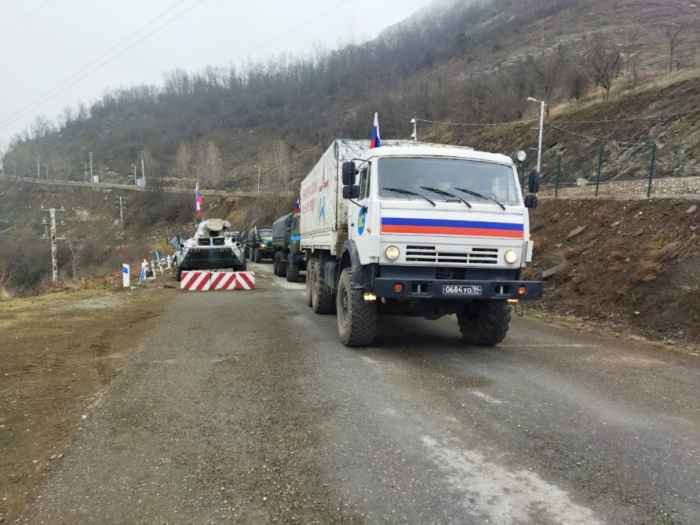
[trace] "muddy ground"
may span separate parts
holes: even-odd
[[[700,254],[700,202],[681,199],[655,199],[635,201],[550,199],[541,201],[541,207],[531,213],[532,236],[535,241],[534,263],[525,272],[526,278],[546,281],[544,301],[529,306],[534,312],[578,319],[586,324],[627,334],[663,341],[683,349],[695,347],[700,343],[700,276],[697,271]]]
[[[172,289],[152,287],[135,289],[129,292],[116,292],[106,289],[58,292],[32,298],[0,302],[0,517],[10,523],[17,519],[51,468],[52,463],[63,455],[78,432],[84,416],[100,397],[101,393],[138,348],[145,337],[155,326],[158,318],[177,291]]]

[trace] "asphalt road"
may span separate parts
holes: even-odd
[[[549,524],[700,524],[700,359],[594,334],[584,334],[529,320],[516,319],[506,343],[488,350],[463,346],[454,317],[435,322],[400,318],[382,318],[376,344],[370,349],[348,349],[338,343],[335,316],[317,316],[305,305],[303,284],[291,284],[272,276],[269,265],[252,265],[258,273],[257,291],[181,295],[174,299],[146,343],[88,415],[76,441],[55,468],[25,518],[27,522],[59,524],[266,523]]]

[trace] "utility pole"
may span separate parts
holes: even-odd
[[[124,247],[125,245],[125,240],[124,217],[124,209],[127,203],[125,198],[121,196],[117,196],[119,197],[115,197],[115,205],[119,208],[120,212],[121,236],[121,246]]]
[[[200,169],[199,167],[195,166],[195,168],[197,172],[197,185],[199,185],[200,181],[200,177],[199,173]]]
[[[50,214],[50,222],[47,222],[46,217],[42,224],[46,226],[50,226],[50,236],[52,260],[52,281],[54,282],[58,281],[58,271],[57,248],[57,242],[65,240],[65,238],[57,238],[56,213],[59,212],[65,212],[65,209],[62,208],[59,210],[52,208],[48,210],[41,208],[42,211],[48,211]]]
[[[93,169],[93,152],[89,152],[90,172],[90,181],[91,183],[94,182]]]
[[[260,185],[261,169],[259,166],[255,166],[253,167],[258,169],[257,188],[257,192],[260,193]]]
[[[412,138],[414,141],[414,142],[418,142],[417,131],[417,119],[413,118],[415,119],[410,120],[413,125],[414,129],[413,133]]]
[[[40,156],[37,156],[37,179],[40,179],[41,177],[41,161]]]
[[[142,178],[144,186],[146,185],[145,168],[145,162],[143,153],[142,152],[141,156]]]
[[[134,177],[135,185],[139,184],[137,182],[137,169],[136,165],[132,164],[131,166],[132,166],[134,174]]]
[[[537,171],[541,174],[542,159],[543,137],[543,132],[544,120],[546,105],[545,101],[540,101],[531,97],[527,101],[533,102],[540,103],[540,118],[539,135],[538,156]]]

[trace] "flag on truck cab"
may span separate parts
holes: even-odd
[[[201,194],[197,183],[196,188],[196,212],[198,217],[202,216],[201,210],[203,202]]]
[[[300,203],[298,200],[295,207],[295,209],[294,213],[296,214],[300,214]]]
[[[375,116],[373,132],[370,148],[371,149],[377,148],[381,147],[381,143],[378,118],[378,113],[375,113]]]

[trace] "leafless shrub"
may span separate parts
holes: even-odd
[[[14,297],[14,293],[11,287],[12,275],[7,261],[0,261],[0,301],[8,300]]]

